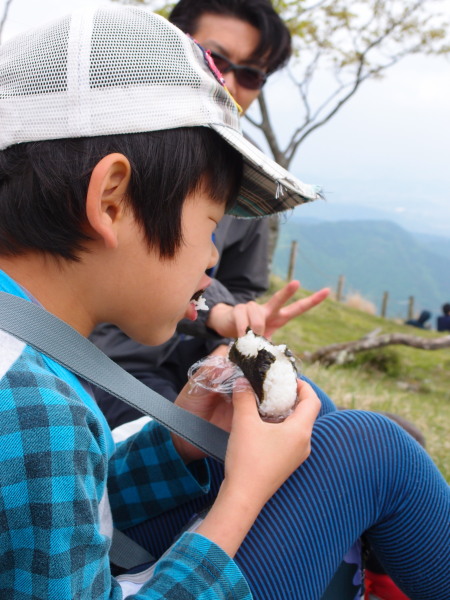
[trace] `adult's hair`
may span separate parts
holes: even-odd
[[[254,53],[254,57],[264,60],[268,75],[286,64],[290,57],[292,52],[290,32],[285,24],[273,8],[270,0],[180,0],[173,9],[168,19],[183,31],[195,37],[199,18],[205,14],[211,14],[235,17],[251,24],[260,31],[261,37],[260,42]]]
[[[242,174],[242,157],[215,132],[204,127],[192,127],[155,132],[24,143],[13,146],[0,153],[0,255],[18,255],[30,250],[35,250],[71,260],[78,260],[88,239],[85,203],[90,176],[96,164],[106,155],[117,152],[126,155],[133,171],[125,200],[130,206],[150,248],[156,248],[162,257],[173,257],[182,243],[181,217],[183,204],[188,194],[200,190],[210,194],[212,199],[230,208],[235,202]]]
[[[445,315],[450,315],[450,303],[446,303],[442,306],[442,310]]]

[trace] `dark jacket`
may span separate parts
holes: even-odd
[[[442,315],[437,318],[437,329],[439,332],[450,331],[450,315]]]

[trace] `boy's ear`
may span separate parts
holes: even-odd
[[[118,227],[124,214],[127,210],[124,198],[127,192],[131,174],[131,166],[128,159],[122,154],[114,153],[106,156],[98,162],[91,174],[86,200],[86,214],[89,225],[104,241],[107,248],[115,248],[118,244]]]

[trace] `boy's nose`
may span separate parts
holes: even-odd
[[[210,260],[208,264],[208,269],[212,269],[217,263],[219,258],[219,253],[214,243],[212,241],[211,245],[212,247],[211,252],[211,256]]]

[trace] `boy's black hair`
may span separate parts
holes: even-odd
[[[19,144],[0,152],[0,255],[18,255],[30,250],[40,251],[71,260],[77,260],[88,239],[85,204],[88,185],[93,168],[104,156],[116,152],[124,154],[131,163],[132,173],[126,200],[132,209],[150,247],[158,249],[161,257],[173,257],[182,243],[181,217],[183,202],[192,191],[203,190],[219,203],[225,203],[229,209],[235,202],[242,174],[242,157],[215,132],[205,127],[192,127],[156,132],[34,142]]]
[[[442,310],[445,315],[450,315],[450,303],[446,303],[442,306]]]
[[[271,4],[270,0],[180,0],[173,9],[168,19],[183,31],[195,37],[198,21],[203,14],[210,14],[232,16],[247,22],[259,30],[261,35],[261,39],[253,57],[263,59],[268,74],[272,73],[286,64],[290,57],[292,52],[290,32]]]

